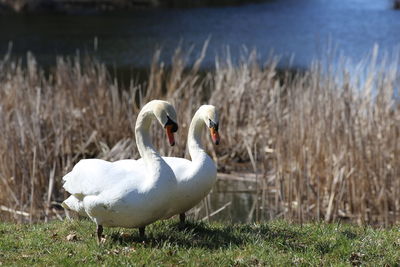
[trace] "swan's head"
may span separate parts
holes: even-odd
[[[199,110],[206,125],[209,127],[212,140],[217,146],[220,142],[220,137],[218,132],[219,126],[219,118],[218,113],[214,105],[202,105],[199,109]]]
[[[175,144],[174,136],[173,132],[174,134],[178,129],[177,119],[176,112],[173,106],[168,102],[160,100],[153,100],[152,102],[151,100],[152,109],[155,116],[159,122],[165,129],[167,134],[168,140],[171,146]]]

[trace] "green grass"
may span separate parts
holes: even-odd
[[[105,265],[146,265],[237,266],[308,264],[317,265],[394,265],[400,262],[400,228],[378,229],[341,224],[316,223],[301,225],[278,221],[260,224],[235,225],[212,223],[189,222],[182,228],[174,221],[156,223],[146,228],[147,238],[140,241],[137,230],[117,229],[105,228],[105,244],[97,245],[94,234],[95,230],[94,222],[84,220],[44,223],[31,225],[6,223],[0,223],[0,265],[70,265],[74,264]],[[71,242],[66,239],[69,234],[77,235]]]

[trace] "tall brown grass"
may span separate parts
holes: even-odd
[[[187,64],[188,55],[178,48],[168,69],[159,61],[160,52],[156,52],[146,82],[134,82],[124,87],[112,78],[104,65],[92,59],[58,58],[55,67],[47,74],[38,65],[33,55],[28,54],[25,64],[6,56],[0,63],[0,191],[1,216],[23,221],[46,220],[53,216],[63,217],[63,211],[56,206],[67,194],[61,190],[61,178],[81,158],[95,157],[110,160],[138,157],[133,134],[133,126],[140,107],[150,99],[159,98],[171,100],[178,111],[180,127],[177,147],[167,147],[164,134],[156,125],[153,130],[155,144],[164,155],[186,156],[185,143],[189,122],[195,110],[203,103],[215,104],[220,112],[222,144],[217,148],[205,141],[208,150],[218,163],[219,172],[239,174],[252,172],[255,200],[248,217],[255,221],[281,217],[297,221],[318,220],[349,220],[359,223],[387,225],[400,221],[400,105],[393,95],[399,85],[397,59],[379,63],[374,52],[371,59],[350,72],[344,63],[334,67],[317,62],[308,70],[297,74],[277,72],[277,59],[263,65],[258,63],[253,53],[236,65],[227,60],[217,60],[214,70],[200,71],[200,66],[206,48],[193,65]]]

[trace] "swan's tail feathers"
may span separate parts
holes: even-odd
[[[81,187],[82,187],[81,183],[78,182],[80,177],[76,175],[77,174],[72,171],[68,173],[62,178],[63,183],[62,187],[63,187],[65,191],[70,192],[68,193],[78,196],[80,199],[80,196],[82,192]],[[68,203],[67,201],[67,205],[71,204],[70,200]],[[70,208],[74,210],[74,208],[70,206]],[[72,205],[74,205],[73,202]]]
[[[72,194],[74,193],[73,191],[74,187],[75,186],[73,186],[76,179],[75,180],[75,176],[73,172],[73,170],[62,177],[62,187],[68,192]]]
[[[66,203],[64,200],[61,205],[64,208],[66,216],[67,219],[70,220],[76,219],[78,216],[76,212],[72,211]]]
[[[87,215],[83,206],[83,202],[77,198],[73,195],[72,195],[62,202],[61,206],[65,209],[67,217],[70,218],[71,218],[71,214],[77,213],[75,214],[82,216],[87,217]]]
[[[67,173],[67,174],[63,176],[62,181],[64,185],[69,179],[71,175],[71,172]]]

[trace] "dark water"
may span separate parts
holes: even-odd
[[[42,64],[54,65],[56,55],[74,55],[78,49],[83,53],[95,53],[109,65],[140,67],[147,67],[154,51],[158,47],[162,47],[164,59],[169,59],[175,48],[181,43],[184,48],[195,46],[193,57],[197,55],[206,38],[211,38],[205,65],[211,66],[216,55],[226,55],[226,46],[230,46],[230,53],[236,60],[243,50],[257,48],[261,60],[266,60],[271,53],[281,56],[283,64],[294,55],[293,66],[307,67],[312,59],[325,56],[328,43],[332,43],[346,56],[356,61],[371,51],[374,44],[379,44],[381,50],[392,51],[400,44],[400,11],[392,10],[392,0],[273,0],[265,3],[231,7],[222,7],[187,9],[155,9],[143,10],[126,13],[113,13],[94,15],[6,15],[0,16],[0,54],[6,53],[9,41],[13,41],[13,55],[25,55],[27,51],[32,51]],[[97,41],[97,52],[94,51],[95,37]]]

